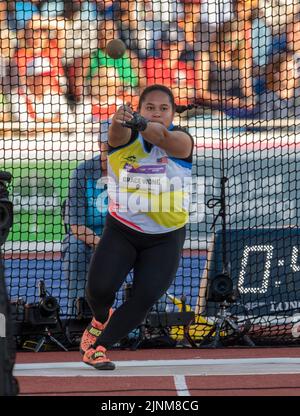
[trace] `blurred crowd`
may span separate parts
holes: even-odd
[[[121,103],[129,101],[135,106],[141,89],[154,83],[160,83],[172,88],[179,106],[196,104],[200,107],[220,110],[233,117],[258,117],[262,119],[297,117],[300,113],[299,93],[300,79],[300,0],[46,0],[0,0],[0,121],[41,122],[87,122],[108,119]],[[122,58],[114,59],[107,55],[106,46],[109,41],[117,38],[122,39],[127,49]]]

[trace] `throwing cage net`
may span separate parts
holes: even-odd
[[[109,123],[118,106],[128,102],[136,109],[140,93],[147,85],[162,84],[172,89],[177,106],[174,124],[187,128],[195,141],[190,211],[186,242],[176,278],[166,294],[155,304],[144,323],[128,336],[133,343],[160,337],[168,340],[167,345],[190,342],[206,346],[219,330],[214,326],[222,309],[234,327],[225,322],[219,329],[220,340],[237,342],[246,334],[256,343],[297,343],[300,304],[299,215],[299,141],[298,137],[300,25],[298,2],[245,0],[204,0],[50,1],[24,2],[20,12],[14,1],[2,1],[0,5],[0,79],[1,107],[0,170],[10,172],[13,177],[10,197],[14,207],[13,226],[3,246],[6,282],[20,347],[50,331],[64,336],[59,341],[68,346],[76,344],[76,334],[80,334],[92,316],[84,292],[88,267],[97,239],[102,234],[108,203],[107,187],[102,175],[104,150],[101,143],[107,135]],[[132,277],[130,273],[116,297],[114,307],[118,307],[129,296]],[[112,39],[121,39],[122,43],[108,44]]]

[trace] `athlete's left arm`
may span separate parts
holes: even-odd
[[[173,131],[169,131],[166,127],[159,123],[155,122],[147,122],[147,128],[143,131],[141,133],[144,139],[148,142],[159,147],[164,150],[170,156],[178,158],[187,158],[191,154],[193,143],[191,138],[186,132],[178,130]]]

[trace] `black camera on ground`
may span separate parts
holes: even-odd
[[[60,306],[56,298],[47,294],[44,281],[40,279],[39,286],[39,294],[40,300],[38,303],[26,304],[24,308],[25,320],[28,323],[32,325],[36,325],[55,326],[58,321],[58,314]]]
[[[239,296],[237,289],[234,289],[232,280],[228,273],[224,272],[218,274],[211,279],[208,283],[206,296],[206,300],[210,302],[223,302],[234,303]]]
[[[8,187],[12,179],[12,175],[8,172],[1,171],[0,174],[0,245],[4,244],[7,238],[10,229],[13,223],[13,205],[11,201],[9,201],[9,196]]]

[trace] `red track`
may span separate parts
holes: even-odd
[[[177,392],[172,376],[157,377],[148,375],[136,377],[101,377],[101,371],[98,377],[68,377],[66,369],[66,377],[18,377],[20,388],[20,395],[66,395],[128,396],[176,396]],[[245,396],[249,395],[264,396],[300,396],[300,374],[265,374],[263,375],[247,375],[195,376],[186,375],[185,379],[187,387],[191,396]],[[129,351],[110,351],[109,356],[113,361],[139,360],[204,359],[272,358],[277,357],[300,358],[300,348],[290,348],[230,348],[214,350],[196,349],[164,349]],[[54,352],[28,353],[18,353],[17,363],[80,362],[81,358],[78,352]]]

